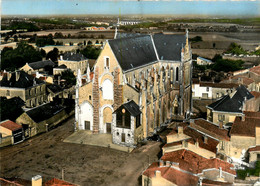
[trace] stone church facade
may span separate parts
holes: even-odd
[[[145,35],[140,35],[132,37],[123,37],[116,39],[107,41],[94,66],[92,74],[87,69],[87,82],[82,85],[80,75],[78,72],[78,82],[76,87],[75,130],[89,130],[95,133],[111,133],[113,142],[117,144],[134,147],[140,141],[158,131],[160,127],[168,122],[172,119],[188,119],[190,115],[192,107],[191,93],[192,57],[191,49],[188,40],[188,31],[185,35],[167,35],[163,34]]]

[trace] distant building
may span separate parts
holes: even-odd
[[[47,101],[46,88],[46,83],[30,75],[23,71],[17,71],[15,72],[7,72],[1,73],[0,80],[1,78],[0,96],[3,96],[9,98],[7,99],[14,97],[20,97],[25,103],[27,108],[28,107],[34,107],[43,103]]]
[[[60,59],[58,59],[58,64],[59,66],[64,65],[69,69],[71,69],[76,76],[78,70],[79,68],[82,73],[85,73],[87,69],[88,59],[82,55],[83,54],[77,53],[68,52],[60,56]]]
[[[239,85],[234,83],[223,83],[205,82],[194,82],[192,86],[192,97],[195,99],[217,99],[225,95],[232,94],[230,93],[234,92]]]
[[[210,60],[202,57],[197,57],[197,64],[200,65],[210,65],[214,63]]]
[[[63,72],[67,70],[67,66],[63,64],[63,65],[58,66],[54,68],[53,69],[53,75],[61,75],[62,73]]]

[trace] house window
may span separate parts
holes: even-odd
[[[206,91],[209,92],[209,87],[208,88],[207,86]]]
[[[110,64],[108,63],[110,63],[109,58],[110,57],[105,57],[105,69],[109,69]]]
[[[89,100],[91,100],[91,95],[89,95]]]
[[[224,121],[225,119],[225,115],[221,114],[218,115],[218,120],[220,121]]]
[[[116,126],[116,127],[125,128],[130,128],[131,124],[131,118],[130,113],[123,108],[122,110],[117,112],[116,121],[117,119]]]
[[[257,154],[257,161],[260,161],[260,154]]]
[[[216,97],[219,98],[219,93],[216,93]]]

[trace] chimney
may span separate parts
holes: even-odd
[[[42,186],[42,177],[39,175],[32,177],[32,186]]]
[[[155,172],[155,177],[161,177],[161,171],[157,170]]]
[[[223,129],[223,121],[219,121],[219,128],[222,129]]]
[[[208,137],[206,136],[203,137],[204,143],[208,144],[207,143],[208,141]]]
[[[18,81],[20,77],[20,72],[18,71],[14,72],[16,73],[16,81]]]
[[[178,128],[178,133],[179,135],[183,134],[183,128],[184,127],[180,126]]]
[[[245,119],[245,115],[244,113],[241,117],[241,121],[243,121],[244,123]]]
[[[195,144],[196,147],[199,147],[199,141],[197,137]]]
[[[8,72],[7,73],[7,80],[9,81],[12,75],[12,73]]]
[[[171,162],[170,161],[166,161],[166,167],[170,167],[171,166]]]
[[[63,58],[63,55],[60,55],[60,59],[62,62]]]
[[[163,167],[164,165],[164,164],[163,160],[159,160],[159,167]]]

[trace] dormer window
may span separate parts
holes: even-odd
[[[105,64],[104,65],[105,69],[109,69],[110,63],[109,57],[105,57]]]

